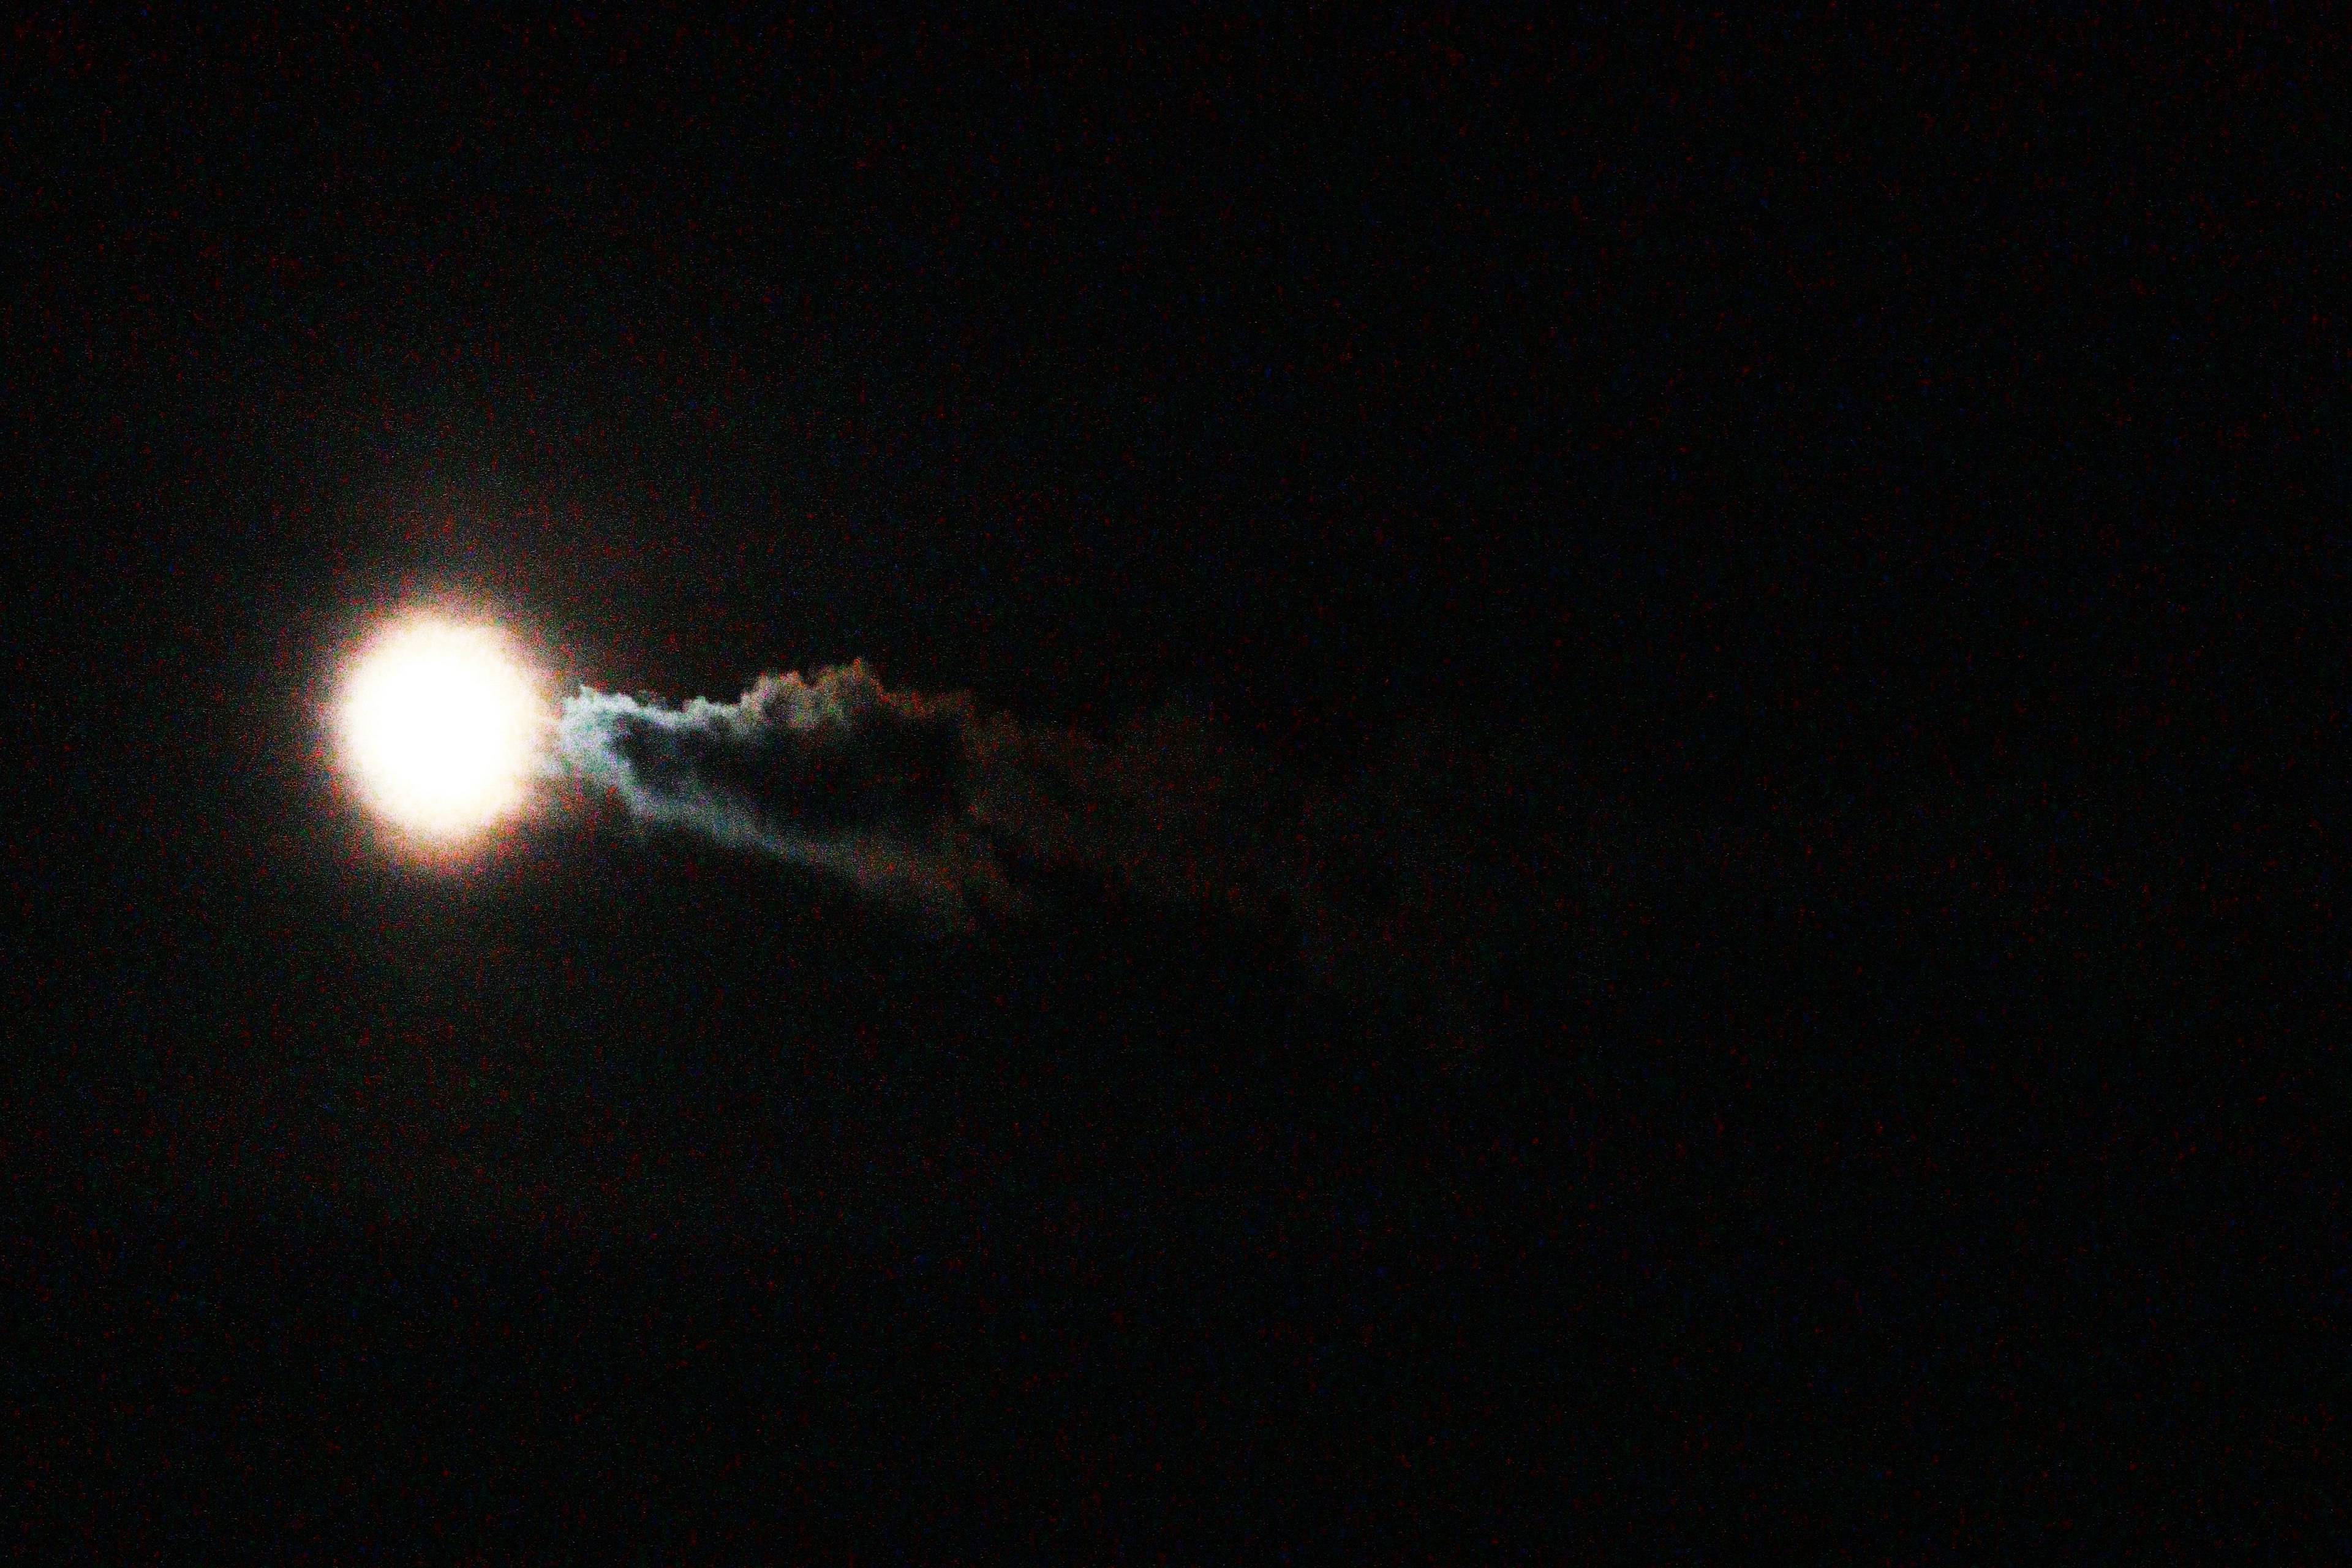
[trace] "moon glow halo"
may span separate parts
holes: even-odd
[[[443,842],[463,838],[514,814],[524,802],[548,718],[532,676],[494,627],[418,616],[397,623],[367,643],[353,661],[333,716],[341,759],[362,799],[392,824],[429,841]]]

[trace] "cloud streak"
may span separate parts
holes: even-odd
[[[1270,916],[1296,889],[1295,868],[1272,819],[1286,795],[1269,773],[1237,755],[1204,720],[1170,712],[1139,721],[1110,745],[1068,731],[1025,729],[1004,714],[984,714],[966,694],[938,696],[887,689],[861,661],[816,672],[764,675],[731,704],[696,698],[680,707],[584,688],[565,702],[557,737],[558,758],[577,776],[612,791],[635,818],[833,874],[885,900],[959,925],[979,910],[1007,911],[1023,904],[1013,866],[1083,868],[1144,897]]]
[[[1423,742],[1342,793],[1316,792],[1290,780],[1197,714],[1171,709],[1137,720],[1111,741],[1019,722],[961,695],[888,690],[862,661],[815,672],[763,675],[733,703],[695,699],[679,707],[583,688],[564,704],[556,739],[561,765],[616,796],[635,818],[824,872],[898,910],[947,928],[1027,909],[1046,874],[1076,872],[1132,898],[1294,927],[1307,968],[1346,991],[1450,1033],[1475,1033],[1486,967],[1502,932],[1497,912],[1526,902],[1519,877],[1496,874],[1502,858],[1526,863],[1531,845],[1496,846],[1480,833],[1481,802],[1510,790],[1469,773]]]
[[[1008,907],[1018,900],[963,800],[973,709],[969,700],[887,691],[862,661],[804,678],[796,673],[763,676],[733,704],[697,698],[679,708],[585,688],[565,702],[555,742],[559,759],[580,777],[609,789],[640,821],[687,830],[730,847],[757,851],[833,874],[887,901],[961,923],[975,904]]]

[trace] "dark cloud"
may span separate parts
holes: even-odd
[[[1486,1007],[1498,915],[1518,902],[1479,823],[1478,796],[1495,793],[1491,782],[1452,784],[1447,759],[1424,738],[1346,792],[1317,791],[1290,779],[1199,713],[1171,708],[1138,720],[1109,742],[981,710],[969,696],[889,691],[862,661],[814,674],[764,675],[733,704],[694,699],[680,708],[585,689],[565,703],[557,749],[572,772],[614,792],[635,817],[837,875],[873,897],[940,923],[961,927],[982,913],[1013,916],[1034,901],[1022,889],[1044,872],[1080,872],[1134,898],[1295,928],[1308,970],[1350,994],[1438,1033],[1475,1035]]]
[[[888,692],[861,661],[804,679],[796,673],[764,676],[731,705],[695,698],[681,709],[586,689],[565,702],[556,746],[562,761],[582,776],[608,787],[642,820],[693,831],[729,847],[757,850],[839,875],[875,896],[953,921],[968,920],[972,904],[1012,906],[1017,899],[964,809],[962,780],[973,713],[969,700]]]

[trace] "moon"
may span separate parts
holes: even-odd
[[[462,839],[512,816],[523,805],[550,719],[533,676],[496,627],[425,615],[401,620],[361,648],[348,673],[333,716],[342,763],[364,803],[392,824],[431,842]]]

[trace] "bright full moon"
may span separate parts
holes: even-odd
[[[520,805],[548,718],[530,675],[492,627],[420,616],[400,622],[363,647],[348,677],[335,718],[344,762],[364,799],[391,822],[429,839],[454,839],[508,816]]]

